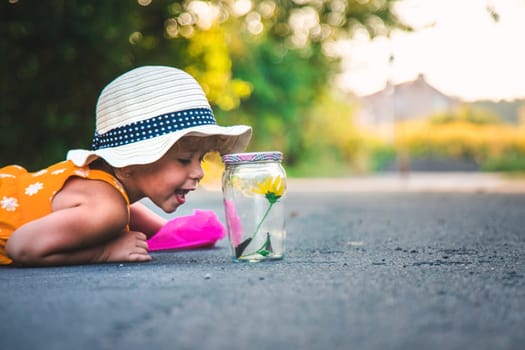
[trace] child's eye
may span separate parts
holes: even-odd
[[[179,162],[183,165],[189,165],[191,162],[191,160],[189,159],[178,159]]]

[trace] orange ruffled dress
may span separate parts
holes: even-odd
[[[122,195],[129,207],[129,199],[124,189],[112,175],[100,170],[89,169],[89,167],[77,167],[70,161],[63,161],[40,171],[32,173],[17,165],[11,165],[0,169],[0,266],[12,263],[5,253],[5,248],[7,241],[11,235],[18,227],[51,213],[52,209],[51,203],[54,196],[63,186],[68,179],[73,176],[104,181],[115,187]]]

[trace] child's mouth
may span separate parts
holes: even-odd
[[[186,200],[185,197],[189,192],[189,190],[179,189],[175,191],[175,196],[179,204],[184,204]]]

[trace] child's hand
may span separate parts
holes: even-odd
[[[152,257],[148,253],[148,244],[146,241],[147,237],[144,233],[135,231],[121,232],[118,237],[111,241],[105,246],[103,254],[99,258],[97,262],[143,262],[152,260]]]
[[[212,210],[195,210],[193,215],[178,217],[169,221],[147,242],[151,251],[157,250],[174,249],[188,249],[195,248],[210,247],[225,236],[226,230],[216,215]]]

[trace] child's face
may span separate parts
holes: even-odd
[[[168,213],[174,212],[179,206],[185,203],[186,195],[197,188],[199,182],[204,175],[201,163],[204,156],[209,150],[206,140],[203,138],[189,136],[180,140],[160,159],[152,164],[131,166],[131,184],[129,180],[127,188],[130,192],[134,191],[135,196],[129,195],[137,198],[148,197],[155,204]]]

